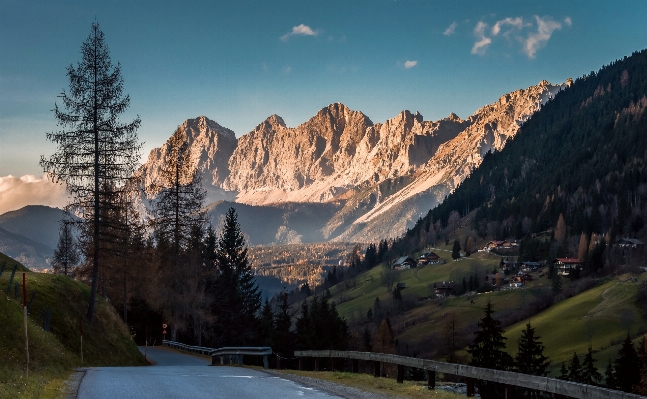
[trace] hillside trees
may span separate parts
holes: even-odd
[[[190,152],[185,132],[178,128],[168,141],[158,179],[149,189],[158,194],[153,202],[152,217],[152,224],[160,258],[159,271],[164,292],[162,296],[172,324],[172,338],[177,339],[178,328],[185,331],[188,327],[189,312],[204,313],[206,285],[195,280],[201,280],[204,270],[199,270],[201,242],[207,218],[202,208],[206,193],[202,186],[201,181]],[[204,302],[190,304],[187,302],[188,298],[205,298]]]
[[[563,221],[555,233],[557,240],[574,236],[609,233],[608,247],[619,237],[647,238],[643,205],[647,200],[647,140],[643,134],[647,119],[647,49],[609,64],[598,72],[581,77],[547,103],[525,123],[503,150],[485,155],[482,163],[459,187],[393,245],[399,251],[416,250],[407,246],[409,242],[418,242],[422,231],[432,221],[439,221],[444,225],[456,224],[456,210],[471,209],[477,211],[470,219],[481,235],[499,239],[504,226],[521,226],[510,230],[510,238],[522,238],[521,234],[545,232],[556,228],[562,214]],[[563,249],[576,250],[568,256],[577,257],[577,242],[566,241]]]
[[[529,321],[518,340],[518,351],[515,360],[515,368],[521,373],[540,376],[545,376],[547,373],[547,369],[550,363],[547,357],[543,355],[544,346],[539,340],[540,337],[535,334],[535,330],[531,325]]]
[[[99,244],[104,238],[105,226],[100,217],[101,212],[113,204],[117,195],[125,186],[125,182],[133,173],[138,162],[141,148],[136,132],[141,123],[139,117],[128,123],[121,123],[119,117],[127,110],[130,100],[123,92],[123,80],[121,76],[121,66],[112,64],[103,33],[96,22],[92,24],[90,34],[81,47],[82,60],[75,67],[71,65],[66,69],[69,80],[69,91],[61,93],[64,110],[55,105],[54,115],[61,130],[47,133],[47,139],[57,144],[57,151],[48,158],[41,157],[40,164],[53,182],[64,182],[72,198],[66,209],[80,215],[92,242],[92,252],[85,255],[92,262],[91,291],[87,319],[91,322],[94,314],[101,259]]]
[[[505,350],[506,345],[500,321],[494,319],[492,315],[494,312],[491,302],[489,300],[484,310],[486,315],[481,319],[477,323],[479,330],[474,333],[476,336],[473,342],[469,346],[467,351],[471,356],[470,365],[480,367],[501,370],[508,370],[513,363],[513,359]],[[478,386],[481,397],[485,399],[492,398],[501,397],[501,387],[497,384],[485,381],[479,381]]]

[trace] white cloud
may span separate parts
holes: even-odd
[[[449,36],[455,33],[455,30],[458,25],[456,22],[453,22],[443,33],[443,35]]]
[[[308,26],[303,24],[299,24],[301,25],[295,26],[293,27],[291,31],[287,33],[280,38],[283,41],[288,41],[291,36],[301,35],[302,36],[316,36],[320,33],[318,31],[314,30]]]
[[[418,62],[417,60],[408,60],[404,63],[404,67],[407,69],[411,68],[416,66]]]
[[[28,205],[44,205],[61,208],[67,204],[68,200],[68,196],[64,185],[52,183],[45,174],[41,178],[31,175],[25,175],[21,177],[8,176],[0,177],[0,214],[10,211],[19,209]]]
[[[535,16],[537,24],[537,32],[530,32],[524,42],[524,46],[523,51],[527,54],[529,58],[535,58],[535,54],[540,48],[544,47],[551,37],[553,32],[562,28],[562,24],[553,20],[548,17],[542,18],[538,16]]]
[[[522,17],[518,17],[512,18],[509,17],[502,20],[497,21],[492,28],[492,33],[495,37],[500,33],[502,28],[508,25],[516,29],[521,30],[525,26],[529,25],[524,25]]]
[[[292,67],[291,66],[287,66],[283,68],[283,72],[287,74],[288,74],[292,71]]]
[[[474,44],[470,53],[475,54],[484,55],[489,45],[492,41],[490,38],[485,36],[485,31],[488,26],[485,22],[479,21],[474,29],[474,34],[478,40]]]
[[[564,23],[568,26],[570,27],[572,25],[572,21],[570,17],[567,16],[564,20]]]

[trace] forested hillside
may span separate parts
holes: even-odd
[[[486,155],[483,163],[440,205],[432,210],[396,244],[403,251],[415,247],[435,222],[445,227],[458,217],[474,211],[473,226],[481,236],[493,238],[521,238],[527,235],[553,229],[562,215],[569,234],[576,243],[582,233],[603,235],[608,234],[608,242],[620,237],[643,237],[645,233],[645,207],[647,200],[647,115],[644,111],[647,106],[647,50],[643,50],[578,79],[567,89],[561,92],[523,125],[516,137],[499,152]],[[567,245],[562,252],[570,250]]]

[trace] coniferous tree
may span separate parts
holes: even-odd
[[[605,384],[607,388],[612,389],[617,389],[618,385],[616,380],[612,362],[610,360],[605,370]]]
[[[494,319],[491,314],[495,313],[489,300],[485,309],[485,316],[479,320],[478,325],[479,330],[474,333],[476,336],[473,342],[469,346],[467,351],[471,356],[470,365],[480,367],[501,370],[508,370],[513,364],[513,359],[505,350],[506,345],[500,321]],[[478,385],[481,397],[485,399],[493,398],[501,396],[501,388],[499,384],[479,380]]]
[[[196,167],[196,162],[191,155],[186,133],[178,128],[165,144],[158,179],[148,189],[158,194],[153,202],[153,226],[158,243],[158,249],[162,249],[162,262],[159,269],[163,280],[164,296],[171,323],[171,336],[173,340],[177,339],[178,329],[183,330],[187,329],[186,318],[189,298],[192,294],[187,290],[194,290],[194,294],[206,299],[202,291],[213,290],[208,281],[198,289],[199,283],[195,279],[204,271],[196,270],[191,273],[186,273],[186,266],[191,256],[189,249],[192,241],[200,240],[206,221],[206,214],[202,208],[206,194]]]
[[[639,366],[639,359],[636,351],[628,334],[621,348],[618,353],[618,356],[614,363],[614,377],[618,389],[627,392],[632,392],[633,386],[640,383],[641,378]]]
[[[568,375],[567,380],[575,382],[582,382],[582,369],[579,358],[576,352],[574,352],[573,356],[570,361],[568,367]]]
[[[647,337],[645,334],[638,345],[637,353],[639,360],[639,367],[641,378],[639,382],[635,385],[633,391],[637,394],[647,396]]]
[[[217,294],[214,311],[220,319],[216,324],[219,329],[219,340],[226,345],[249,345],[253,340],[253,334],[256,321],[256,314],[261,304],[261,294],[255,281],[253,271],[249,265],[247,255],[248,251],[243,234],[238,223],[235,209],[230,207],[225,216],[224,225],[217,242],[216,259],[220,273],[218,280]]]
[[[528,322],[518,341],[518,351],[515,360],[515,368],[521,373],[540,376],[545,376],[550,363],[547,357],[543,355],[544,346],[539,340],[540,337],[535,335],[535,329],[531,326],[530,322]]]
[[[568,380],[568,369],[566,365],[566,362],[562,362],[561,365],[560,372],[560,376],[559,374],[558,379],[564,380]]]
[[[69,92],[64,92],[60,95],[65,111],[55,106],[55,117],[62,130],[47,134],[47,139],[57,144],[57,151],[48,159],[41,157],[40,164],[54,182],[64,182],[72,199],[66,208],[71,212],[79,215],[86,226],[83,230],[89,235],[86,257],[92,264],[89,306],[86,318],[91,322],[94,314],[102,254],[100,250],[100,242],[104,240],[105,225],[100,215],[114,204],[120,192],[137,167],[141,149],[136,132],[141,123],[139,117],[126,124],[120,123],[119,116],[127,110],[131,98],[123,93],[123,80],[121,76],[121,66],[112,64],[103,33],[96,22],[92,24],[90,34],[81,47],[82,60],[75,67],[71,65],[66,69],[69,80]]]
[[[260,323],[259,325],[260,329],[259,336],[260,334],[260,344],[266,346],[272,346],[272,338],[274,334],[274,315],[270,304],[267,298],[266,299],[261,310]]]
[[[282,292],[280,296],[281,302],[280,309],[274,316],[274,329],[273,348],[275,352],[279,353],[283,356],[292,356],[288,353],[293,350],[293,335],[291,330],[292,324],[291,318],[289,313],[288,296],[287,292]]]
[[[71,272],[79,262],[80,258],[78,250],[71,231],[71,221],[63,220],[60,227],[59,240],[57,247],[54,253],[52,266],[54,273],[60,274],[61,273],[66,276]]]
[[[598,385],[602,381],[602,377],[594,363],[597,361],[593,358],[592,351],[592,347],[589,345],[587,354],[586,354],[582,363],[581,378],[581,382],[585,384],[594,385]]]
[[[373,348],[376,352],[381,353],[394,354],[395,352],[394,338],[392,330],[389,324],[385,318],[381,323],[376,334],[374,341]]]
[[[458,240],[455,240],[453,245],[452,254],[452,259],[456,260],[460,258],[460,248],[461,250]]]

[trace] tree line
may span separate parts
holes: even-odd
[[[486,315],[478,321],[478,329],[475,333],[474,341],[470,344],[467,350],[471,357],[470,365],[492,369],[514,371],[530,375],[547,376],[550,360],[543,354],[545,347],[529,321],[517,342],[518,346],[517,354],[513,357],[506,351],[506,338],[501,323],[493,317],[494,310],[489,300],[484,310]],[[579,356],[575,352],[570,362],[561,364],[559,379],[625,391],[644,395],[647,391],[647,344],[645,335],[635,348],[628,335],[615,360],[608,363],[604,378],[595,365],[591,346],[581,362]],[[504,397],[503,388],[500,384],[486,381],[478,381],[479,392],[484,399]],[[539,393],[516,387],[527,397],[540,397]]]

